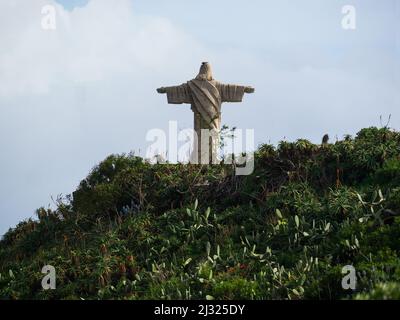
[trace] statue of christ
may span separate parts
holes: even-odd
[[[210,64],[204,61],[201,66],[199,74],[196,78],[178,86],[164,87],[157,89],[158,93],[167,94],[167,99],[169,104],[191,104],[191,108],[194,113],[194,130],[197,136],[194,140],[194,149],[192,155],[192,160],[197,164],[196,160],[202,163],[215,163],[218,149],[218,138],[221,128],[221,104],[224,102],[241,102],[245,93],[254,93],[254,88],[248,86],[244,86],[229,84],[223,84],[214,80]],[[204,131],[209,132],[209,135],[204,138]]]

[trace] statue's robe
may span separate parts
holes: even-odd
[[[208,129],[217,134],[221,131],[221,104],[224,102],[242,102],[245,91],[245,86],[225,84],[212,80],[213,81],[194,79],[179,86],[165,87],[169,104],[191,104],[191,108],[194,113],[194,129],[197,134],[198,140],[194,148],[198,150],[197,157],[198,161],[202,160],[201,139],[201,129]],[[210,145],[209,156],[216,155],[218,147],[218,142],[216,138],[209,141]],[[213,163],[217,159],[211,159]]]

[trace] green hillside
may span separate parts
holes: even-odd
[[[283,142],[277,146],[261,145],[255,154],[255,172],[249,176],[236,176],[230,165],[203,166],[178,164],[152,165],[133,155],[112,155],[96,166],[70,197],[59,199],[57,210],[37,209],[38,220],[24,221],[6,234],[0,244],[0,299],[361,299],[400,298],[400,159],[400,133],[386,128],[368,128],[360,131],[355,138],[347,137],[336,143],[320,146],[301,139],[293,143]],[[55,266],[57,274],[57,289],[45,291],[41,288],[42,268],[45,264]],[[342,266],[353,265],[357,272],[357,289],[348,291],[342,288]]]

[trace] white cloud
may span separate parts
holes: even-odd
[[[0,95],[8,97],[15,95],[48,93],[52,86],[65,81],[73,83],[100,81],[117,73],[137,73],[144,69],[154,72],[164,66],[163,70],[172,69],[178,60],[182,69],[190,59],[190,54],[200,50],[199,45],[189,36],[172,25],[168,20],[162,18],[136,16],[129,0],[121,0],[111,3],[106,0],[91,0],[86,7],[74,9],[71,13],[58,4],[52,3],[57,9],[57,29],[54,31],[41,29],[41,8],[50,2],[39,0],[30,1],[18,0],[7,0],[0,3],[2,15],[7,18],[0,22],[3,49],[0,53]]]

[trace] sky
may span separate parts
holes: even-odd
[[[300,0],[203,1],[177,0],[162,1],[148,0],[1,0],[0,5],[0,188],[0,236],[20,221],[34,216],[35,209],[54,205],[52,198],[72,193],[94,166],[110,154],[134,152],[143,156],[149,144],[145,138],[148,131],[154,128],[168,129],[168,121],[176,120],[180,129],[192,128],[192,113],[188,105],[167,105],[165,96],[158,95],[155,89],[161,86],[178,85],[196,76],[201,62],[208,61],[212,64],[215,78],[219,81],[254,86],[255,94],[245,96],[242,104],[223,104],[223,124],[233,127],[255,129],[256,144],[306,138],[318,144],[326,132],[334,140],[346,134],[356,134],[361,128],[381,125],[380,116],[385,120],[391,115],[390,127],[400,130],[400,2],[396,0]],[[356,9],[356,29],[346,30],[342,28],[342,7],[350,4]],[[43,8],[46,4],[55,7],[56,30],[47,30],[42,28]]]

